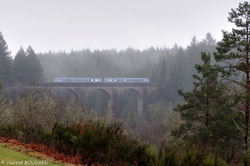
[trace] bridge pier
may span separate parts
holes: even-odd
[[[144,109],[144,103],[142,98],[140,98],[138,99],[137,110],[137,114],[140,116],[142,113]]]
[[[6,85],[3,86],[2,91],[6,93],[10,98],[14,99],[19,95],[25,90],[29,89],[33,89],[37,90],[41,92],[48,92],[52,94],[53,95],[54,90],[68,90],[72,92],[76,97],[85,109],[87,96],[92,92],[99,89],[105,91],[108,95],[108,110],[112,110],[113,112],[117,112],[119,107],[119,98],[122,93],[126,90],[132,90],[136,92],[137,96],[138,103],[137,104],[137,115],[141,115],[145,109],[145,107],[147,103],[148,98],[153,91],[157,89],[157,87],[149,84],[131,84],[127,83],[123,84],[108,84],[98,83],[90,84],[62,83],[39,83],[31,85],[24,83],[14,83]]]

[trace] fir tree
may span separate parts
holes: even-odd
[[[14,61],[15,69],[17,80],[17,81],[22,82],[39,82],[43,80],[43,69],[38,58],[37,57],[33,49],[29,46],[26,52],[24,51],[22,47],[20,49],[16,55]]]
[[[39,59],[38,59],[36,54],[30,45],[27,49],[26,54],[27,52],[27,63],[29,67],[29,77],[27,81],[32,81],[39,82],[43,80],[43,69],[41,64],[40,63]]]
[[[17,53],[14,60],[15,72],[17,81],[21,82],[25,82],[28,78],[27,74],[24,73],[27,73],[28,67],[26,61],[26,54],[22,47],[21,47]]]
[[[8,47],[1,32],[0,33],[0,80],[3,82],[8,82],[13,80],[13,71],[12,62],[11,53],[8,49]]]

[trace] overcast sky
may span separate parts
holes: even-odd
[[[236,0],[0,0],[0,30],[14,56],[21,46],[25,49],[30,45],[37,52],[59,51],[64,50],[68,52],[72,49],[77,50],[88,48],[92,50],[97,49],[124,49],[131,47],[138,49],[145,49],[151,47],[171,47],[176,43],[181,46],[186,47],[190,42],[193,36],[196,36],[198,40],[205,38],[206,33],[209,31],[218,42],[222,37],[221,29],[230,30],[232,25],[227,21],[228,13],[232,8],[237,8],[239,3],[244,1]]]

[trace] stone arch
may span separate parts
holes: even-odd
[[[112,92],[107,89],[99,87],[94,87],[96,88],[91,88],[86,91],[86,98],[85,96],[86,101],[87,103],[87,101],[91,95],[92,94],[95,92],[101,91],[107,98],[107,109],[109,110],[113,110],[114,104],[113,99]],[[105,109],[101,110],[104,111],[105,111]],[[88,103],[85,104],[88,105]]]
[[[106,89],[104,88],[99,87],[95,88],[89,88],[86,92],[86,97],[87,97],[93,92],[97,90],[100,90],[106,93],[107,94],[109,99],[111,99],[111,92],[110,92]]]
[[[123,93],[128,90],[130,90],[134,92],[135,92],[135,93],[137,97],[137,99],[142,98],[143,98],[143,96],[142,92],[138,91],[139,90],[134,88],[128,87],[130,88],[123,89],[119,92],[119,96]]]
[[[52,95],[55,97],[59,97],[59,100],[62,94],[62,96],[65,95],[70,95],[72,94],[74,99],[77,101],[79,101],[80,98],[79,95],[75,92],[76,91],[70,88],[56,88],[52,90]]]
[[[67,88],[66,90],[70,91],[74,96],[76,100],[79,100],[79,96],[78,95],[74,90]]]
[[[149,98],[149,102],[150,100],[152,104],[152,101],[153,103],[156,97],[157,97],[158,89],[156,89],[152,91],[151,92],[148,97]],[[150,103],[149,103],[149,104],[150,104]]]
[[[33,88],[26,88],[22,89],[18,92],[16,94],[17,96],[15,97],[19,97],[22,98],[26,97],[30,95],[36,100],[41,99],[39,98],[43,98],[43,91]]]
[[[141,92],[134,88],[127,88],[122,90],[121,90],[119,94],[119,97],[120,99],[121,95],[127,91],[131,91],[135,93],[137,100],[137,110],[136,110],[138,115],[141,115],[142,111],[143,113],[144,105],[144,99],[142,91]]]

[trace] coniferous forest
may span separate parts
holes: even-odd
[[[249,141],[250,91],[250,3],[245,1],[229,12],[228,21],[235,25],[231,31],[222,31],[223,37],[221,41],[216,41],[210,33],[205,34],[203,40],[198,40],[194,35],[186,49],[176,44],[170,48],[150,48],[142,50],[131,48],[124,50],[93,50],[85,49],[68,52],[62,51],[53,51],[38,53],[30,46],[25,51],[21,46],[19,51],[12,57],[2,33],[0,33],[0,78],[2,87],[11,82],[28,83],[51,83],[55,77],[106,77],[149,78],[151,84],[155,85],[157,89],[151,96],[142,114],[137,115],[137,98],[135,92],[127,89],[119,98],[119,113],[108,109],[108,96],[101,90],[96,90],[88,96],[85,107],[78,103],[70,91],[57,91],[57,96],[45,95],[41,97],[34,91],[21,95],[14,101],[2,92],[0,103],[0,138],[13,139],[27,143],[33,143],[46,146],[75,159],[73,164],[102,165],[167,165],[171,166],[186,165],[250,165],[250,159]]]

